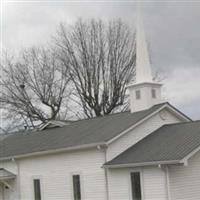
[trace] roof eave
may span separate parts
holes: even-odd
[[[185,164],[180,160],[170,160],[166,161],[157,161],[147,162],[135,163],[119,164],[109,164],[111,165],[107,164],[109,165],[105,164],[104,163],[103,168],[111,169],[118,168],[123,168],[138,167],[150,166],[159,165],[168,165],[181,164]]]
[[[78,150],[82,150],[86,149],[95,148],[100,149],[105,148],[108,146],[103,142],[99,143],[95,143],[84,145],[80,145],[71,147],[55,149],[45,151],[41,151],[30,153],[16,155],[5,157],[0,158],[0,161],[10,160],[17,159],[25,158],[35,156],[40,156],[49,154],[53,154],[65,152]]]
[[[4,180],[2,181],[6,180],[9,180],[17,178],[16,177],[16,175],[14,175],[10,176],[0,177],[0,181]]]
[[[181,119],[189,122],[190,120],[192,123],[193,120],[182,112],[175,107],[169,103],[167,101],[166,105],[177,117]]]
[[[188,165],[188,160],[192,157],[197,153],[200,151],[200,146],[199,146],[196,148],[188,154],[182,159],[181,158],[181,162],[182,162],[186,165]]]

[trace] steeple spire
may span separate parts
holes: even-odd
[[[143,24],[141,13],[139,4],[138,6],[137,4],[137,11],[136,32],[136,82],[133,84],[128,85],[129,92],[130,98],[130,108],[131,112],[137,112],[143,110],[148,109],[153,106],[162,102],[161,93],[161,88],[162,84],[153,81],[151,68],[148,51]]]
[[[151,68],[148,51],[147,45],[144,28],[143,23],[143,21],[141,13],[141,9],[139,3],[137,3],[137,10],[136,29],[136,83],[147,82],[151,82],[153,81]]]

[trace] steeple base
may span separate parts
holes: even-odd
[[[162,103],[163,100],[161,98],[161,88],[162,84],[153,82],[144,82],[140,83],[137,83],[129,85],[126,87],[129,89],[130,101],[130,108],[131,112],[136,112],[148,109],[154,105],[161,103]]]

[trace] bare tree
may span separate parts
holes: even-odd
[[[60,117],[64,119],[67,111],[67,102],[69,93],[68,87],[70,83],[70,78],[68,74],[68,69],[64,67],[54,50],[50,50],[43,48],[33,48],[23,52],[21,57],[16,61],[7,57],[2,64],[2,75],[0,81],[1,89],[0,93],[0,97],[1,109],[3,109],[5,115],[3,116],[10,120],[13,118],[17,127],[20,121],[28,127],[34,127],[39,124],[47,122],[49,120],[54,120]]]
[[[106,115],[111,113],[125,104],[126,84],[134,77],[135,67],[135,59],[136,55],[135,48],[135,35],[127,25],[120,20],[116,20],[105,23],[100,20],[82,21],[81,19],[72,27],[65,27],[62,23],[59,29],[56,39],[56,44],[59,49],[61,59],[65,66],[70,68],[70,74],[75,87],[77,96],[75,97],[76,101],[81,107],[84,113],[88,117]]]

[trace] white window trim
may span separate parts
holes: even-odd
[[[40,181],[40,185],[41,199],[42,200],[44,199],[44,191],[43,176],[41,175],[35,175],[31,177],[32,185],[32,190],[33,200],[34,200],[34,179],[39,179]]]
[[[79,175],[80,177],[80,182],[81,196],[81,200],[85,199],[84,194],[84,183],[83,179],[84,181],[83,173],[80,171],[73,171],[75,172],[71,172],[70,175],[70,189],[71,193],[70,191],[71,195],[71,199],[74,200],[74,196],[73,183],[73,175]]]
[[[133,169],[129,171],[128,174],[128,178],[129,192],[129,200],[132,200],[132,187],[131,183],[132,185],[131,180],[131,173],[139,172],[140,173],[140,177],[141,191],[141,200],[145,199],[144,198],[144,185],[143,174],[143,170],[141,169]]]

